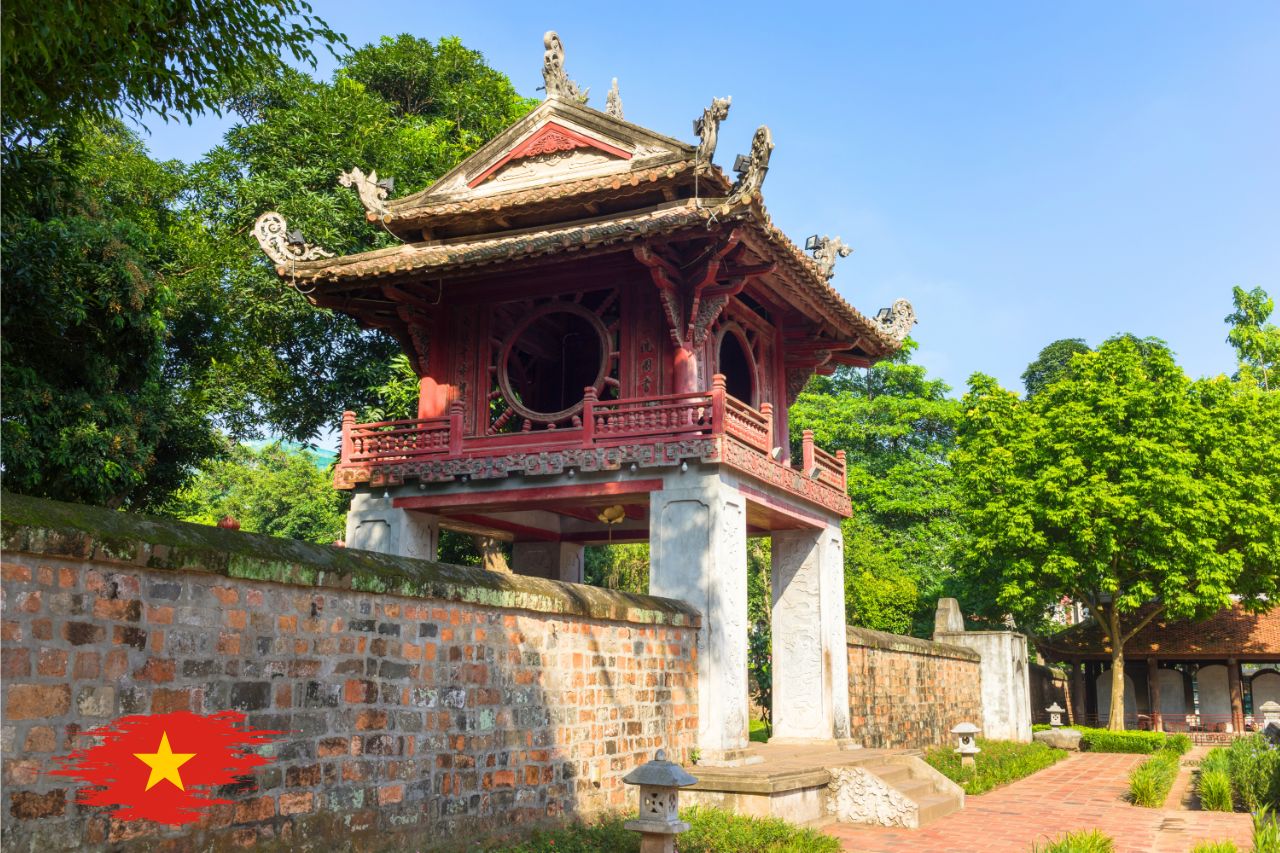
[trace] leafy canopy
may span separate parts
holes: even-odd
[[[315,15],[305,0],[214,0],[210,2],[141,0],[62,3],[33,0],[10,0],[2,6],[0,33],[3,85],[0,106],[4,114],[6,140],[17,134],[40,135],[79,117],[95,121],[110,116],[151,114],[189,120],[197,113],[219,111],[226,97],[249,87],[258,76],[283,66],[282,55],[314,65],[313,43],[317,40],[331,49],[346,40]]]
[[[1065,374],[1073,355],[1091,351],[1083,339],[1077,338],[1056,340],[1042,349],[1036,360],[1029,364],[1021,377],[1023,382],[1027,398],[1031,398]]]
[[[1276,384],[1277,370],[1280,366],[1280,328],[1268,321],[1275,306],[1274,300],[1260,287],[1247,292],[1238,286],[1233,288],[1234,312],[1226,317],[1224,321],[1232,325],[1227,340],[1236,349],[1240,374],[1247,374],[1254,378],[1265,390],[1269,390]]]

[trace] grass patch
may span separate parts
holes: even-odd
[[[1162,807],[1178,774],[1180,754],[1174,750],[1164,749],[1129,772],[1129,793],[1131,801],[1136,805],[1151,808],[1158,808]]]
[[[1205,769],[1202,763],[1197,782],[1197,789],[1202,810],[1229,812],[1234,811],[1234,805],[1231,781],[1228,771],[1223,770]]]
[[[1198,844],[1192,848],[1191,853],[1240,853],[1239,848],[1231,841],[1206,841]]]
[[[740,851],[744,853],[838,853],[841,845],[837,840],[808,829],[800,828],[781,820],[744,817],[716,809],[695,807],[682,811],[681,818],[691,824],[690,830],[677,838],[680,853],[717,853],[721,851]],[[612,814],[587,823],[578,822],[554,829],[537,831],[518,843],[509,841],[488,849],[493,852],[528,853],[639,853],[641,836],[622,827],[633,815]]]
[[[1113,839],[1096,830],[1086,830],[1068,833],[1061,837],[1048,842],[1043,846],[1037,844],[1032,847],[1032,853],[1114,853],[1115,848]]]
[[[924,758],[933,767],[961,786],[968,795],[980,794],[1002,785],[1015,781],[1052,765],[1067,756],[1066,751],[1052,748],[1039,742],[1026,743],[987,740],[979,738],[977,742],[981,751],[975,758],[975,769],[963,769],[959,757],[950,746],[935,747],[926,751]]]
[[[1230,746],[1211,749],[1201,762],[1197,789],[1203,809],[1218,811],[1233,811],[1238,805],[1241,810],[1256,813],[1265,808],[1273,812],[1280,807],[1280,750],[1270,744],[1262,734],[1255,734],[1249,737],[1236,739]]]
[[[768,725],[762,720],[753,720],[749,721],[749,740],[755,742],[766,743],[768,740]]]

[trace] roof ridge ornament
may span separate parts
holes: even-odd
[[[286,219],[278,212],[270,211],[259,216],[254,225],[253,233],[264,253],[278,265],[288,265],[300,261],[307,261],[335,257],[332,253],[317,245],[306,243],[300,230],[289,230]]]
[[[880,325],[883,332],[894,341],[899,344],[906,338],[917,321],[915,312],[911,303],[906,298],[901,298],[894,301],[891,307],[881,309],[877,314],[875,319]]]
[[[835,237],[813,235],[807,239],[805,249],[813,253],[814,259],[826,279],[831,279],[834,275],[837,257],[847,257],[852,253],[853,249],[842,241],[839,236]]]
[[[711,105],[704,110],[702,116],[694,120],[693,128],[700,141],[697,150],[697,157],[700,162],[711,163],[718,141],[718,128],[720,123],[726,119],[731,105],[731,95],[723,98],[713,98]]]
[[[359,167],[354,167],[349,171],[340,173],[338,181],[341,186],[355,188],[362,204],[367,213],[375,214],[381,218],[390,214],[385,202],[394,186],[394,177],[379,181],[376,170],[371,170],[367,176]]]
[[[614,77],[606,99],[606,108],[605,113],[617,119],[623,120],[623,107],[618,86],[618,78]]]
[[[544,80],[544,87],[548,99],[558,98],[584,104],[588,101],[589,90],[580,91],[577,83],[569,79],[564,67],[565,54],[563,45],[556,31],[547,31],[544,35],[544,56],[542,73]]]
[[[754,134],[749,155],[739,155],[735,160],[734,171],[739,173],[739,179],[732,188],[731,195],[747,201],[751,195],[758,196],[767,171],[774,146],[769,128],[765,125],[761,125]]]

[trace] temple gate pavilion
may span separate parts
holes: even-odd
[[[846,303],[829,283],[837,258],[850,252],[838,238],[810,237],[809,256],[772,224],[760,196],[773,145],[768,127],[757,129],[731,180],[713,160],[730,99],[715,99],[695,123],[696,145],[625,122],[615,83],[604,112],[594,110],[565,73],[559,38],[546,34],[546,101],[423,191],[391,199],[387,184],[355,167],[340,178],[360,195],[371,227],[386,227],[403,245],[338,258],[306,242],[277,212],[260,216],[254,232],[282,278],[313,302],[396,337],[421,376],[415,419],[365,424],[344,412],[336,487],[354,491],[347,529],[347,547],[434,559],[441,527],[512,541],[515,572],[581,583],[584,545],[647,540],[651,545],[650,593],[686,600],[704,615],[699,638],[699,745],[703,764],[738,760],[748,742],[746,538],[772,536],[775,738],[818,742],[849,738],[841,519],[851,514],[843,455],[823,452],[808,433],[792,455],[787,410],[811,375],[843,365],[867,366],[896,352],[915,320],[905,299],[869,318]]]

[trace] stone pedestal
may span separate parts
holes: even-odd
[[[584,546],[576,543],[539,541],[525,542],[518,541],[513,543],[511,566],[514,571],[519,574],[581,584],[583,578],[584,554]]]
[[[772,638],[773,742],[831,742],[849,737],[848,684],[844,601],[842,533],[835,521],[824,528],[775,532],[772,537]]]
[[[717,473],[692,470],[667,479],[667,488],[651,493],[650,594],[684,600],[703,614],[698,640],[698,746],[703,764],[732,763],[743,758],[748,743],[746,501],[738,490],[723,482]]]
[[[439,533],[438,517],[419,511],[399,509],[392,506],[392,500],[367,492],[356,492],[353,498],[346,522],[346,546],[351,548],[430,560],[438,559]]]

